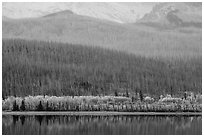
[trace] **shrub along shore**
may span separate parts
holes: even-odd
[[[163,97],[161,96],[159,100],[150,97],[146,97],[138,99],[133,97],[113,96],[63,96],[59,97],[55,96],[37,95],[39,96],[34,96],[18,97],[10,96],[2,101],[2,107],[3,111],[105,111],[128,112],[202,112],[202,97],[196,95],[194,99],[194,97],[174,98],[169,95]]]

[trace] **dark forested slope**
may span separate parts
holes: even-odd
[[[182,93],[186,90],[190,90],[194,92],[201,92],[202,70],[202,62],[200,57],[182,59],[178,58],[170,60],[171,59],[166,60],[161,58],[146,58],[121,52],[108,50],[95,47],[87,47],[79,45],[66,44],[50,42],[30,41],[22,40],[4,39],[2,43],[2,69],[3,67],[2,79],[3,83],[2,88],[3,96],[12,95],[17,95],[21,96],[42,94],[55,95],[97,95],[101,94],[105,95],[113,94],[116,92],[127,92],[131,93],[141,91],[148,94],[157,95],[169,93],[174,94]]]

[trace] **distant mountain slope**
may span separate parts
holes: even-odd
[[[155,5],[151,12],[146,14],[143,18],[141,18],[138,22],[148,25],[150,25],[154,26],[167,28],[178,27],[188,27],[190,26],[200,28],[202,27],[202,3],[161,3],[156,5]]]
[[[202,47],[201,40],[201,30],[193,31],[189,34],[172,31],[157,31],[152,28],[141,25],[127,24],[121,24],[89,17],[87,16],[81,16],[74,13],[70,11],[65,11],[56,13],[37,18],[15,19],[3,19],[2,26],[2,34],[3,38],[17,38],[50,41],[66,42],[70,43],[86,45],[91,46],[98,46],[112,49],[116,50],[120,50],[139,55],[155,57],[183,57],[202,56],[201,47]]]
[[[58,12],[66,10],[70,10],[74,12],[75,14],[88,16],[111,21],[122,23],[130,23],[134,22],[139,19],[145,14],[151,11],[152,8],[155,3],[139,3],[135,2],[133,3],[117,2],[119,3],[113,2],[71,2],[49,3],[51,2],[45,3],[9,3],[4,2],[3,5],[3,16],[5,16],[18,19],[19,18],[26,18],[39,17]]]
[[[173,3],[159,3],[153,2],[155,3],[145,2],[146,3],[138,2],[82,2],[78,2],[42,3],[28,3],[22,2],[20,3],[4,2],[2,6],[3,8],[3,16],[16,19],[23,18],[27,18],[40,17],[48,15],[54,13],[62,11],[69,10],[78,15],[93,17],[99,19],[107,20],[120,23],[133,23],[138,22],[146,24],[151,24],[155,26],[158,25],[167,27],[178,26],[188,26],[201,27],[202,13],[202,4],[197,2],[185,3],[181,3],[177,2]]]
[[[71,4],[69,9],[73,11],[75,13],[80,15],[84,15],[97,18],[100,19],[104,19],[120,23],[131,23],[135,22],[139,19],[143,17],[146,13],[150,12],[155,3],[144,3],[130,2],[124,3],[126,2],[116,2],[118,3],[112,2],[100,2],[96,3],[73,3]]]

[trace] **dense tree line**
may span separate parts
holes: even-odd
[[[17,97],[15,98],[12,96],[2,101],[2,110],[5,111],[115,111],[138,112],[202,112],[202,97],[200,96],[191,100],[190,98],[186,99],[176,98],[169,97],[167,96],[156,101],[154,99],[152,100],[147,99],[143,100],[141,98],[136,100],[133,100],[127,97],[104,96],[77,96],[73,97],[69,96],[63,96],[58,97],[54,96],[44,96],[40,95],[42,96],[37,96]]]
[[[87,47],[79,45],[57,43],[53,42],[31,41],[16,39],[3,39],[2,44],[2,77],[3,83],[2,87],[3,96],[15,95],[20,96],[44,94],[61,96],[62,95],[105,95],[123,93],[139,93],[157,95],[169,93],[170,94],[181,94],[185,91],[201,92],[202,70],[202,64],[201,57],[187,58],[182,58],[163,59],[158,57],[152,58],[147,58],[117,51],[113,51],[95,47]]]

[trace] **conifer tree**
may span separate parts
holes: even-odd
[[[43,108],[41,100],[39,104],[37,107],[37,111],[43,111]]]
[[[13,106],[13,111],[19,111],[19,107],[17,103],[16,104],[16,100],[15,99]]]
[[[25,106],[25,102],[26,101],[22,100],[20,108],[21,111],[25,111],[26,110]]]

